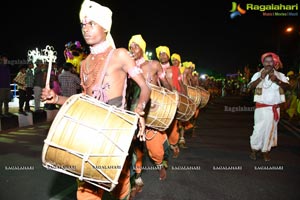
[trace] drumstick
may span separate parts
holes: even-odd
[[[45,87],[46,89],[50,89],[50,79],[52,68],[52,62],[56,60],[56,56],[54,54],[54,48],[48,45],[47,45],[45,49],[43,50],[45,55],[43,56],[46,61],[48,61],[48,66],[46,80]]]
[[[52,67],[52,57],[50,54],[50,58],[48,64],[47,74],[45,86],[46,89],[50,89],[50,78]]]

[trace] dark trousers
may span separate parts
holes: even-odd
[[[26,91],[21,89],[18,90],[19,94],[19,111],[22,111],[20,112],[25,111],[23,109],[25,101],[26,101]]]
[[[31,87],[27,87],[26,90],[26,94],[25,107],[25,111],[29,111],[30,110],[30,106],[29,103],[32,97],[33,93],[33,88]]]
[[[2,108],[4,104],[4,115],[5,113],[6,115],[9,111],[9,105],[10,97],[11,93],[10,88],[0,88],[0,114],[3,114],[2,112]]]

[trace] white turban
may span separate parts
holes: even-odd
[[[102,6],[99,4],[93,1],[88,0],[84,0],[84,1],[81,6],[81,9],[79,15],[81,23],[82,23],[85,17],[95,22],[101,26],[107,31],[107,35],[106,39],[109,41],[113,48],[115,48],[114,40],[113,39],[110,33],[110,31],[112,23],[112,12],[108,7]]]

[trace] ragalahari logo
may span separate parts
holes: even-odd
[[[238,16],[240,16],[246,13],[246,10],[242,9],[240,6],[240,4],[235,3],[237,2],[232,2],[232,9],[230,10],[231,14],[230,13],[230,18],[233,19]]]

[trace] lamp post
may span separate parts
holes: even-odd
[[[293,61],[293,65],[295,65],[295,68],[298,68],[299,73],[300,71],[300,27],[298,27],[299,29],[298,31],[295,27],[296,26],[288,26],[285,30],[285,32],[291,35],[293,34],[295,37],[296,44],[294,56]]]
[[[296,30],[295,26],[286,26],[285,28],[281,29],[280,33],[278,34],[277,53],[285,62],[284,63],[288,65],[286,66],[290,68],[293,67],[300,67],[300,40],[299,41],[300,32]]]
[[[284,29],[283,31],[281,30],[278,35],[278,40],[277,49],[277,53],[278,55],[282,53],[281,51],[282,49],[281,50],[282,46],[282,40],[283,34],[291,34],[289,33],[293,32],[294,28],[291,26],[289,26],[285,28]]]

